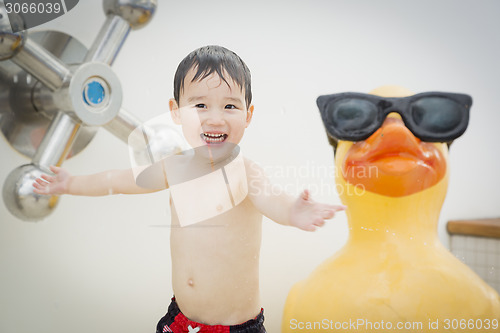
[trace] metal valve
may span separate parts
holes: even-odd
[[[119,79],[110,67],[118,54],[131,29],[137,29],[146,25],[154,15],[158,0],[103,0],[103,8],[107,16],[106,20],[89,50],[74,38],[61,32],[45,31],[27,34],[27,30],[13,33],[23,26],[22,18],[6,12],[3,0],[0,0],[0,130],[11,145],[22,154],[32,159],[31,163],[16,168],[8,176],[3,187],[3,199],[10,212],[21,220],[34,221],[39,220],[50,214],[58,203],[58,197],[34,194],[31,183],[43,173],[49,172],[49,165],[61,165],[65,159],[80,153],[93,138],[98,128],[102,126],[126,143],[129,136],[141,123],[137,118],[121,109],[122,91]]]

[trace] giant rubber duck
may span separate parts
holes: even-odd
[[[464,132],[468,121],[468,109],[472,101],[468,95],[440,93],[413,94],[402,87],[384,86],[366,94],[349,93],[323,96],[317,99],[330,142],[335,148],[336,181],[342,203],[348,207],[346,211],[349,227],[349,237],[344,247],[314,270],[309,277],[293,286],[286,301],[282,325],[282,332],[471,332],[499,332],[500,296],[477,275],[448,251],[440,242],[437,235],[438,218],[447,190],[449,174],[448,161],[448,144]]]

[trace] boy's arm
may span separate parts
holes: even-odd
[[[298,198],[294,198],[282,191],[277,191],[280,193],[274,193],[272,186],[269,180],[265,175],[263,170],[256,163],[246,160],[245,164],[248,169],[247,173],[249,185],[249,195],[251,200],[254,205],[263,215],[280,224],[294,226],[303,230],[310,231],[314,231],[316,227],[320,227],[324,225],[326,219],[331,219],[337,211],[345,210],[345,206],[324,204],[313,201],[310,197],[308,190],[304,190]]]
[[[134,174],[132,169],[120,170],[111,170],[91,175],[73,176],[68,173],[65,169],[59,167],[51,166],[50,168],[54,175],[43,175],[33,183],[35,193],[50,195],[60,195],[64,194],[88,196],[103,196],[113,194],[135,194],[150,193],[158,191],[168,187],[168,183],[161,184],[155,189],[143,188],[137,185],[135,179]]]

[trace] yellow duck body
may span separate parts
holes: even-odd
[[[348,207],[346,211],[350,231],[349,238],[344,247],[314,270],[309,277],[293,286],[286,301],[282,324],[282,332],[320,332],[325,331],[356,332],[500,332],[500,298],[497,293],[469,268],[450,253],[440,242],[437,236],[437,227],[440,211],[446,194],[448,182],[448,168],[444,169],[442,177],[436,183],[408,195],[390,196],[365,190],[346,181],[345,170],[345,156],[353,146],[352,142],[340,141],[336,153],[336,171],[336,182],[342,202]],[[441,152],[443,159],[447,161],[447,144],[431,144]]]

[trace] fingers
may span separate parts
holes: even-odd
[[[326,224],[326,220],[332,219],[335,216],[336,212],[342,211],[347,209],[347,207],[343,205],[334,205],[318,203],[311,199],[309,190],[305,189],[300,195],[300,199],[306,201],[306,203],[299,204],[301,212],[300,213],[305,215],[301,216],[294,225],[305,231],[315,231],[317,228],[322,227]]]
[[[344,205],[331,205],[331,207],[337,211],[342,211],[347,209],[348,207]]]
[[[48,183],[40,178],[36,178],[38,179],[35,179],[34,184],[44,185]]]
[[[325,225],[326,221],[325,222],[323,219],[319,220],[312,225],[319,227],[323,227]]]
[[[32,183],[34,184],[32,184],[34,188],[39,190],[44,189],[45,186],[41,184],[38,183],[38,179],[34,182]]]
[[[326,220],[328,220],[334,217],[337,211],[341,211],[346,209],[346,207],[342,205],[338,206],[330,205],[326,205],[320,209],[317,214],[318,214],[316,218],[314,219],[313,223],[303,230],[311,231],[315,231],[317,226],[318,227],[323,227],[326,223],[325,219]]]
[[[318,207],[318,209],[316,211],[317,216],[319,216],[322,220],[326,220],[330,219],[334,217],[336,212],[340,210],[330,207]]]
[[[50,189],[50,188],[49,184],[55,180],[55,177],[43,174],[41,177],[35,179],[35,180],[32,184],[33,188],[33,192],[39,194],[45,194],[49,193]]]
[[[336,211],[335,210],[327,209],[329,210],[325,210],[321,212],[321,217],[324,219],[330,219],[334,217]]]
[[[331,210],[335,212],[340,211],[346,210],[347,208],[347,206],[341,205],[323,205],[323,209],[327,210]]]
[[[302,192],[301,197],[302,199],[306,201],[309,200],[310,196],[309,190],[306,189]]]
[[[313,232],[317,230],[317,228],[323,227],[325,225],[326,221],[319,217],[318,217],[314,219],[313,223],[305,226],[302,229],[306,231]]]
[[[313,232],[317,230],[317,228],[323,227],[324,226],[326,222],[325,223],[324,219],[319,216],[316,216],[311,222],[300,227],[300,229],[305,230],[303,231]]]
[[[306,226],[302,228],[302,230],[310,232],[312,232],[316,231],[316,226],[313,224]]]
[[[42,175],[41,177],[34,179],[36,180],[32,183],[34,184],[44,186],[48,185],[52,180],[50,180],[45,177],[44,176],[46,175]]]
[[[50,182],[54,182],[56,178],[53,176],[51,176],[44,174],[41,177],[41,178],[50,183]]]
[[[39,194],[45,194],[49,193],[50,188],[48,183],[44,182],[39,179],[38,179],[32,184],[33,186],[33,192]]]
[[[321,214],[325,219],[329,219],[333,217],[334,216],[336,212],[343,211],[347,209],[347,207],[343,205],[333,205],[321,204],[317,206],[317,211],[321,212]]]

